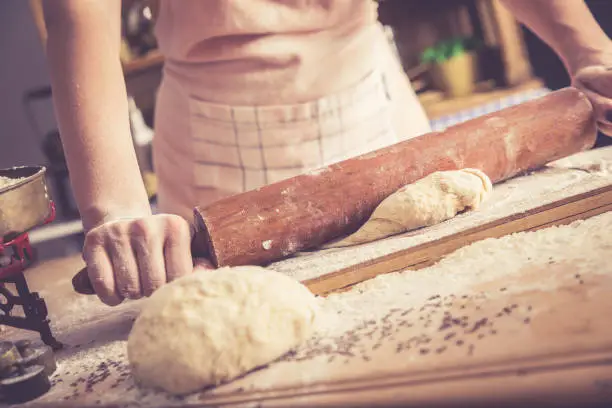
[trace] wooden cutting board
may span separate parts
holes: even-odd
[[[62,259],[41,265],[27,273],[30,284],[46,298],[58,337],[69,346],[57,354],[60,363],[52,391],[31,406],[164,406],[192,404],[203,406],[369,406],[381,404],[464,406],[540,403],[612,403],[612,326],[607,315],[612,308],[612,263],[609,258],[612,247],[612,212],[607,212],[580,224],[483,241],[453,253],[433,267],[384,275],[356,286],[347,292],[331,294],[321,299],[325,312],[320,332],[293,354],[229,384],[181,400],[133,385],[125,355],[125,341],[141,302],[133,302],[111,309],[101,305],[92,297],[78,296],[71,291],[70,277],[83,265],[78,258]],[[375,258],[396,253],[508,217],[513,221],[543,204],[561,202],[578,194],[601,191],[611,184],[612,149],[584,153],[554,164],[548,169],[497,186],[488,206],[432,228],[356,248],[312,254],[278,263],[273,267],[305,281],[321,278]],[[577,215],[610,204],[607,194],[596,206],[588,202]],[[25,334],[10,330],[4,335],[9,338],[23,338]]]
[[[612,210],[612,149],[604,148],[581,153],[550,164],[546,169],[496,185],[493,194],[478,211],[467,212],[439,225],[359,246],[315,252],[276,263],[269,267],[288,274],[305,283],[313,293],[323,294],[346,287],[381,274],[406,269],[418,269],[431,265],[445,255],[470,243],[489,238],[495,238],[522,231],[535,230],[591,217]]]

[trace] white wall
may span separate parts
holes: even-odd
[[[26,0],[0,0],[0,169],[17,165],[44,165],[45,160],[41,148],[43,134],[37,134],[28,123],[22,103],[23,93],[36,87],[48,85],[49,81],[44,54],[37,30]],[[34,112],[44,134],[55,127],[51,101],[36,103]]]

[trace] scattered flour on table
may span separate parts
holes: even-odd
[[[427,354],[464,351],[466,357],[471,356],[476,347],[473,340],[496,335],[498,321],[506,319],[521,325],[527,324],[538,311],[528,304],[504,303],[509,296],[532,292],[555,294],[570,280],[580,284],[598,279],[598,275],[612,277],[612,265],[607,258],[612,249],[612,211],[583,222],[533,232],[519,233],[499,239],[490,239],[478,242],[455,252],[435,265],[425,269],[384,274],[355,286],[349,291],[320,298],[321,308],[326,314],[325,324],[310,341],[285,361],[305,362],[316,360],[321,362],[346,364],[350,361],[375,361],[378,348],[392,349],[409,368],[410,362]],[[318,366],[312,363],[313,373],[303,368],[301,381],[308,382],[322,377],[315,371]],[[272,373],[257,383],[258,387],[272,386],[283,378]],[[497,304],[498,308],[480,309],[480,304]],[[536,274],[528,279],[520,279],[530,270]],[[401,330],[411,331],[411,335],[396,335]]]
[[[612,175],[612,159],[608,153],[612,151],[611,147],[607,147],[599,149],[594,153],[598,153],[598,157],[594,158],[587,154],[580,154],[574,155],[549,163],[548,167],[560,169],[567,169],[580,170],[594,175],[603,176],[608,176]]]
[[[586,276],[601,275],[612,275],[612,267],[608,255],[612,249],[612,211],[583,221],[578,221],[566,226],[554,227],[533,232],[518,233],[498,239],[483,240],[456,251],[435,265],[425,269],[386,274],[357,285],[347,292],[334,294],[317,299],[323,310],[323,321],[317,332],[305,345],[282,359],[278,364],[318,358],[347,358],[359,352],[359,344],[355,339],[356,330],[362,336],[372,333],[371,326],[382,339],[386,334],[387,322],[399,325],[405,323],[401,316],[413,309],[418,310],[456,298],[469,298],[473,303],[480,298],[494,299],[502,295],[498,292],[474,292],[474,284],[490,282],[517,275],[526,267],[539,267],[543,271],[554,263],[572,265],[568,273]],[[175,398],[159,392],[135,386],[127,364],[125,339],[129,330],[125,325],[121,339],[116,332],[107,339],[99,333],[92,344],[83,344],[81,351],[59,354],[59,369],[53,379],[56,386],[42,401],[56,401],[63,398],[74,401],[101,401],[105,403],[120,402],[126,406],[171,406],[199,400],[199,394],[184,398]],[[542,277],[506,288],[508,292],[536,289],[551,292],[557,289],[558,281],[542,271]],[[424,335],[396,347],[408,347],[431,341]],[[445,315],[430,324],[456,324],[453,319]],[[305,381],[318,373],[306,371],[300,373]],[[425,321],[422,331],[426,333],[429,322]],[[470,326],[478,326],[480,322],[469,322]],[[265,370],[251,375],[265,374]]]
[[[398,272],[382,275],[354,286],[350,291],[330,295],[321,300],[326,311],[342,311],[342,319],[348,327],[356,321],[380,315],[381,311],[400,304],[404,306],[423,302],[434,293],[441,296],[468,291],[477,282],[486,282],[517,274],[527,265],[535,267],[548,265],[562,261],[574,265],[574,274],[612,274],[612,265],[607,254],[612,253],[612,211],[583,221],[577,221],[569,225],[553,227],[533,232],[522,232],[496,239],[486,239],[457,250],[433,266],[419,270]],[[509,292],[537,289],[544,291],[556,290],[556,280],[544,274],[538,280],[506,288]]]
[[[104,304],[95,296],[88,296],[78,295],[74,296],[69,299],[57,299],[61,302],[66,302],[60,307],[54,305],[56,298],[53,298],[53,291],[42,290],[38,292],[46,301],[49,311],[50,322],[53,332],[61,336],[62,334],[71,332],[77,327],[86,323],[90,323],[98,321],[102,322],[109,319],[109,316],[135,316],[138,312],[142,301],[127,301],[120,305],[114,307],[110,307]]]

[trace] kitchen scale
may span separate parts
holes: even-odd
[[[52,351],[62,348],[62,344],[52,335],[46,302],[36,292],[32,292],[29,288],[24,272],[36,262],[36,251],[30,244],[28,232],[33,228],[50,223],[56,218],[55,206],[48,193],[44,167],[16,167],[9,169],[0,169],[0,324],[22,329],[38,332],[45,347],[35,347],[25,340],[14,343],[6,341],[0,342],[0,398],[12,402],[21,402],[33,399],[47,392],[51,387],[49,377],[55,370],[55,361]],[[20,309],[22,313],[14,313]]]

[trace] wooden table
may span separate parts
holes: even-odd
[[[51,392],[30,406],[166,406],[191,404],[203,406],[365,406],[398,404],[412,406],[495,406],[548,404],[582,406],[612,404],[612,327],[609,316],[612,309],[612,211],[576,224],[477,242],[452,254],[432,267],[380,276],[356,286],[349,291],[320,298],[324,312],[318,334],[299,350],[260,370],[228,384],[179,400],[159,392],[139,389],[132,381],[125,356],[125,341],[141,302],[131,302],[112,309],[99,304],[95,298],[78,296],[70,290],[70,277],[83,266],[79,258],[59,259],[28,271],[28,280],[47,300],[56,334],[68,346],[57,354],[59,365]],[[597,167],[598,171],[559,168],[558,173],[579,183],[590,182],[591,177],[612,178],[612,160],[604,159]],[[4,336],[14,339],[29,336],[11,329]]]

